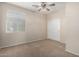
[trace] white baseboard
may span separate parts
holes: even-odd
[[[28,42],[25,41],[18,43],[12,45],[6,46],[4,46],[0,47],[0,49],[5,48],[16,46],[24,44],[30,43],[41,40],[46,40],[44,39],[39,39],[35,40],[27,41]]]
[[[70,53],[79,57],[79,54],[71,51],[67,49],[65,51],[69,52]]]

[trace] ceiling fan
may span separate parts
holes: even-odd
[[[50,11],[50,7],[51,9],[54,5],[55,7],[55,3],[48,4],[47,2],[41,2],[41,4],[39,5],[31,5],[34,7],[38,9],[38,11],[47,10],[45,11]]]

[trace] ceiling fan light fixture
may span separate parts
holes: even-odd
[[[42,12],[47,12],[51,11],[52,7],[55,6],[55,3],[48,4],[47,2],[41,2],[41,3],[40,7],[39,5],[31,5],[37,8],[37,11]]]

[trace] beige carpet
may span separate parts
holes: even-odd
[[[41,41],[31,42],[33,43],[28,43],[16,46],[2,49],[0,51],[0,56],[3,57],[76,57],[76,55],[74,55],[65,51],[65,48],[63,44],[62,46],[62,44],[52,40],[39,40]]]

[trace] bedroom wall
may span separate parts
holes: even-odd
[[[79,55],[79,2],[72,2],[70,3],[66,3],[65,8],[60,10],[60,11],[53,13],[51,13],[47,15],[48,25],[47,24],[48,28],[47,30],[48,30],[47,34],[48,32],[48,38],[54,40],[64,43],[65,43],[66,47],[66,51],[67,51],[73,54],[78,55]],[[59,28],[60,26],[60,30]]]
[[[79,55],[79,2],[76,2],[72,3],[67,3],[66,6],[66,19],[64,25],[64,29],[65,37],[64,35],[66,42],[66,51],[70,52],[74,54]]]
[[[46,16],[45,15],[37,14],[33,12],[27,10],[19,7],[17,6],[6,4],[2,4],[2,7],[0,4],[0,23],[1,21],[0,26],[1,24],[0,29],[0,48],[12,46],[16,45],[30,42],[40,40],[46,39],[46,33],[47,35],[46,31],[47,32],[46,30],[46,26],[47,22],[45,18]],[[6,26],[5,28],[6,24],[5,22],[6,20],[6,12],[9,10],[16,10],[22,12],[24,12],[26,14],[25,25],[26,25],[25,28],[25,32],[19,32],[7,33],[6,30]]]
[[[47,27],[48,33],[47,31],[48,35],[48,38],[52,40],[55,40],[60,42],[65,43],[65,40],[63,38],[63,30],[62,32],[63,28],[62,29],[63,25],[62,27],[63,21],[65,17],[65,6],[63,6],[62,9],[55,12],[52,12],[47,15],[47,21],[48,19],[47,23]]]

